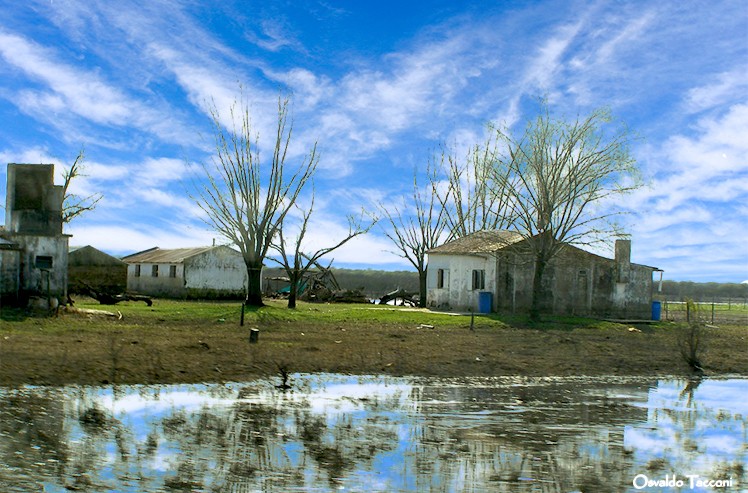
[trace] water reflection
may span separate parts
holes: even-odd
[[[333,491],[434,491],[563,492],[678,491],[655,482],[671,477],[730,478],[733,484],[719,491],[743,491],[748,447],[748,379],[687,381],[629,378],[503,378],[436,379],[318,375],[292,375],[293,389],[282,393],[271,380],[225,385],[88,387],[0,389],[0,484],[2,491],[240,492]],[[639,490],[636,479],[654,483]],[[682,491],[712,491],[687,486]]]

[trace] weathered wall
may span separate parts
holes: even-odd
[[[451,309],[465,311],[471,310],[478,311],[479,293],[485,291],[495,292],[495,263],[492,257],[475,255],[467,256],[432,254],[429,259],[427,278],[427,305],[434,308]],[[485,270],[485,284],[484,289],[472,289],[472,276],[473,270]],[[438,269],[444,269],[444,284],[443,288],[437,288]],[[494,309],[496,301],[494,298]]]
[[[159,264],[151,263],[143,263],[141,264],[128,264],[127,269],[127,290],[149,296],[172,297],[178,298],[183,297],[185,292],[184,285],[184,264],[173,264],[163,263]],[[176,265],[176,271],[175,277],[170,277],[170,265]],[[157,276],[153,276],[153,266],[158,266],[158,271]],[[138,266],[140,266],[140,275],[136,277],[136,271]]]
[[[67,296],[68,236],[62,234],[62,213],[63,191],[61,186],[54,185],[54,165],[8,164],[7,175],[5,227],[7,239],[16,245],[19,251],[15,254],[3,254],[2,265],[2,292],[13,296],[18,301],[23,302],[25,297],[31,295],[52,296],[62,300]],[[10,293],[15,288],[16,294]]]
[[[9,232],[16,233],[33,234],[53,236],[62,233],[62,217],[63,187],[54,185],[54,166],[50,164],[8,164],[7,172],[6,209],[6,228]]]
[[[18,297],[20,285],[20,265],[21,253],[19,250],[7,249],[2,249],[0,252],[0,304],[10,304],[15,305],[18,301]]]
[[[247,280],[246,266],[240,253],[228,247],[217,247],[204,253],[185,260],[185,287],[188,297],[244,297]]]
[[[23,250],[21,254],[21,267],[20,271],[21,289],[25,294],[40,295],[44,296],[48,294],[63,300],[67,297],[67,269],[68,236],[64,235],[52,236],[43,236],[16,234],[13,238]],[[50,269],[42,268],[38,264],[39,257],[50,257],[52,264]]]
[[[544,274],[543,286],[544,298],[540,304],[544,311],[558,314],[607,316],[621,318],[650,318],[653,291],[652,268],[630,263],[629,257],[621,257],[618,261],[594,255],[576,248],[567,248],[549,263]],[[493,307],[495,311],[508,313],[529,311],[532,301],[532,288],[534,273],[534,263],[530,257],[503,253],[494,258],[460,255],[429,255],[428,306],[461,310],[476,309],[478,301],[478,291],[471,290],[472,270],[482,268],[486,271],[485,290],[494,292]],[[437,272],[439,268],[449,269],[449,284],[442,289],[436,289]]]
[[[247,276],[244,262],[240,253],[227,247],[220,246],[186,259],[181,263],[170,264],[166,263],[155,264],[151,263],[140,263],[140,277],[135,276],[136,264],[127,264],[127,290],[146,295],[177,298],[240,298],[244,296]],[[176,277],[170,277],[170,266],[176,266]],[[158,266],[158,276],[154,277],[152,273],[154,264]]]

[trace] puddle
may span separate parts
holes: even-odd
[[[292,374],[292,390],[279,391],[276,379],[230,384],[0,389],[0,490],[7,492],[45,491],[186,492],[394,491],[482,492],[748,491],[748,379],[663,380],[640,378],[477,378],[451,379]]]

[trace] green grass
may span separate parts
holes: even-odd
[[[321,304],[299,302],[296,309],[287,309],[285,300],[266,300],[266,307],[245,307],[245,326],[257,325],[292,326],[296,323],[307,325],[326,325],[344,328],[351,325],[394,325],[417,326],[421,324],[433,325],[442,328],[470,326],[470,315],[457,315],[389,305],[355,304]],[[122,314],[123,320],[118,322],[117,327],[124,330],[130,327],[157,326],[203,326],[238,325],[241,317],[241,301],[191,301],[156,299],[151,307],[142,302],[125,302],[112,306],[100,305],[95,300],[82,299],[75,304],[77,308],[109,311]],[[541,330],[607,329],[618,325],[585,317],[546,316],[539,322],[530,322],[528,315],[492,314],[474,314],[475,327],[490,328],[514,327]],[[105,317],[93,317],[89,320],[66,317],[50,318],[27,316],[23,311],[5,309],[0,314],[0,319],[6,321],[3,326],[43,326],[45,330],[64,330],[70,328],[70,321],[75,320],[75,326],[80,330],[111,324],[112,319]]]

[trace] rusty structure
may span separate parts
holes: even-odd
[[[54,164],[19,164],[9,163],[7,169],[5,225],[0,231],[0,300],[3,304],[22,305],[32,296],[63,300],[67,297],[68,247],[69,235],[63,234],[62,208],[63,204],[63,186],[54,185]]]

